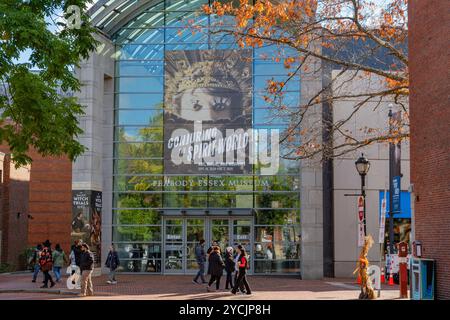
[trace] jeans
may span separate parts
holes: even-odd
[[[232,290],[233,293],[236,293],[238,289],[239,288],[243,285],[245,286],[246,292],[247,294],[251,294],[251,290],[247,281],[245,272],[239,272],[238,275],[235,285]],[[242,292],[242,289],[241,290]]]
[[[220,286],[220,282],[221,276],[219,275],[211,275],[210,282],[209,280],[208,286],[210,287],[215,280],[216,283],[216,288],[218,291]]]
[[[227,272],[226,279],[226,283],[225,287],[226,289],[231,288],[233,288],[232,273],[233,272]]]
[[[200,262],[198,263],[199,269],[199,270],[195,278],[194,277],[194,281],[197,281],[199,277],[200,277],[203,283],[206,282],[204,275],[205,269],[205,264],[204,262]]]
[[[56,281],[60,281],[61,279],[61,267],[59,266],[54,266],[53,269],[53,273],[54,271]]]
[[[48,286],[48,282],[49,280],[52,285],[54,282],[49,272],[50,271],[43,271],[44,275],[44,286],[46,287]]]
[[[40,270],[40,266],[41,265],[38,264],[34,265],[33,277],[32,280],[35,281],[36,281],[36,279]]]
[[[110,271],[108,277],[109,281],[114,282],[112,281],[116,281],[115,277],[116,273],[116,270],[110,269]]]

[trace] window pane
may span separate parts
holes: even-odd
[[[297,193],[263,193],[259,194],[255,194],[256,207],[261,208],[295,208],[299,207],[300,195]]]
[[[124,193],[120,193],[115,195],[116,201],[116,207],[119,208],[161,208],[162,203],[162,199],[161,194],[148,194],[128,193],[130,194]]]
[[[144,109],[145,108],[150,109],[152,108],[157,109],[161,109],[163,104],[163,94],[151,93],[122,93],[116,95],[116,100],[118,103],[117,108],[140,108]],[[144,123],[147,124],[149,123]]]
[[[267,209],[269,210],[258,209],[256,212],[256,225],[275,225],[294,224],[298,224],[300,220],[300,210],[279,210]]]
[[[128,241],[132,241],[134,242],[139,241],[143,242],[150,241],[161,241],[161,227],[145,226],[117,226],[113,228],[113,241],[117,242]]]
[[[163,127],[154,127],[132,126],[127,126],[125,127],[117,127],[115,131],[115,141],[126,142],[143,142],[141,141],[150,142],[163,142]]]
[[[117,124],[122,125],[140,125],[163,126],[163,113],[161,109],[159,110],[122,110],[118,111],[117,116],[118,114],[118,120]]]
[[[145,158],[162,157],[163,143],[151,142],[144,143],[116,143],[114,144],[116,152],[116,158]],[[122,172],[124,170],[119,169],[118,172]]]
[[[132,210],[113,210],[113,224],[136,225],[142,225],[161,224],[161,217],[160,213],[155,210],[143,210],[136,209]]]
[[[116,169],[115,173],[125,173],[129,174],[133,173],[138,174],[157,174],[162,173],[163,165],[163,160],[156,160],[142,159],[132,160],[126,159],[128,160],[116,160]],[[141,191],[146,191],[145,186],[141,186]]]

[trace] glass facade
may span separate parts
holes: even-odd
[[[173,273],[189,273],[195,270],[194,246],[201,237],[209,241],[217,240],[223,248],[240,243],[246,246],[250,253],[251,273],[300,273],[299,235],[300,229],[300,187],[298,162],[280,159],[280,168],[276,175],[261,175],[260,165],[254,164],[250,173],[229,175],[213,174],[169,174],[164,169],[164,131],[165,57],[168,52],[180,50],[223,50],[238,49],[233,37],[208,33],[211,29],[232,27],[233,17],[206,16],[199,13],[199,7],[209,1],[165,1],[155,2],[114,34],[113,38],[117,51],[115,86],[115,105],[113,219],[112,239],[118,249],[123,272]],[[289,121],[280,115],[263,98],[267,81],[285,79],[288,71],[281,62],[276,62],[270,58],[277,53],[289,55],[288,49],[271,46],[252,49],[252,128],[257,129],[286,129]],[[288,84],[286,98],[292,107],[298,104],[300,97],[300,78],[293,78]]]

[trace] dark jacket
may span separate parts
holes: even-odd
[[[72,246],[72,250],[74,253],[75,257],[75,261],[76,265],[80,267],[80,264],[82,251],[80,246],[76,246],[74,245]]]
[[[231,273],[235,271],[235,262],[232,254],[231,254],[227,252],[225,258],[225,269],[227,273]]]
[[[109,251],[106,261],[105,266],[113,270],[117,269],[117,268],[120,263],[120,262],[117,251]]]
[[[209,258],[209,264],[210,274],[213,276],[222,276],[223,274],[223,270],[225,265],[223,261],[221,256],[216,252],[213,251],[210,255]]]
[[[206,256],[204,248],[204,246],[199,244],[195,247],[195,255],[197,263],[205,263],[206,261]]]
[[[93,270],[94,258],[92,252],[88,251],[81,253],[80,262],[80,267],[81,271],[86,270]]]

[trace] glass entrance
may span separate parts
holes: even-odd
[[[197,265],[195,255],[195,248],[200,239],[205,239],[205,252],[216,241],[224,254],[227,247],[231,246],[235,247],[240,244],[244,246],[250,258],[250,266],[254,265],[252,264],[252,228],[253,222],[252,217],[241,217],[237,218],[223,217],[167,217],[164,221],[164,249],[163,262],[165,274],[193,274],[197,272]],[[252,267],[249,268],[251,273]]]

